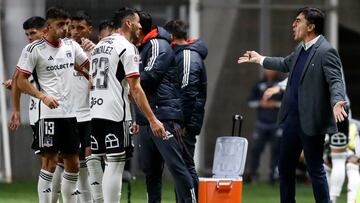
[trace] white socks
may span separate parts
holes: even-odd
[[[109,203],[118,203],[120,200],[121,194],[122,180],[122,176],[124,169],[125,161],[124,163],[123,158],[117,157],[107,157],[107,166],[106,166],[103,178],[103,186],[104,202]]]
[[[347,154],[346,152],[341,153],[337,153],[331,152],[332,164],[332,171],[330,177],[330,182],[329,186],[330,192],[330,200],[335,201],[336,201],[336,198],[340,196],[341,191],[345,178],[345,169],[346,171],[345,165]]]
[[[102,203],[103,201],[102,184],[103,174],[103,170],[101,164],[101,157],[91,155],[91,156],[86,157],[86,162],[88,169],[89,174],[88,179],[90,186],[91,191],[93,200],[94,200],[94,203]]]
[[[52,192],[51,203],[58,203],[59,201],[60,194],[61,190],[61,182],[64,170],[64,166],[63,163],[58,163],[55,170],[53,177],[52,184]]]
[[[75,203],[77,202],[76,185],[78,178],[78,174],[80,173],[70,173],[65,171],[63,177],[61,187],[61,191],[62,195],[63,203]]]
[[[51,184],[53,176],[53,173],[49,172],[45,170],[41,169],[39,175],[38,184],[37,189],[38,187],[38,193],[39,203],[49,203],[51,199],[51,193],[52,195],[51,188]]]
[[[348,186],[347,199],[347,203],[355,203],[356,196],[359,189],[360,184],[360,180],[359,167],[358,165],[351,163],[347,163],[346,165],[348,181]]]
[[[323,164],[326,174],[326,176],[328,183],[328,184],[330,188],[330,183],[331,171],[332,171],[331,167],[327,166],[329,165]]]
[[[80,165],[79,176],[77,185],[80,193],[78,196],[79,199],[81,203],[92,203],[92,199],[90,189],[90,185],[88,179],[88,170],[85,159],[80,161]]]

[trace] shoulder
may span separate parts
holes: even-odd
[[[26,50],[26,51],[31,53],[35,50],[33,49],[38,49],[43,47],[47,44],[45,44],[45,40],[41,38],[41,39],[36,40],[33,42],[25,46],[24,50]]]

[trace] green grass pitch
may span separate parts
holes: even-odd
[[[17,182],[10,184],[0,183],[0,203],[36,203],[37,201],[36,182]],[[279,192],[278,185],[270,185],[266,183],[257,183],[253,184],[245,184],[243,187],[243,203],[279,203]],[[132,194],[131,203],[146,203],[146,190],[145,186],[144,179],[138,179],[131,182],[132,189]],[[312,193],[311,186],[306,184],[297,184],[297,202],[304,203],[313,203],[314,201]],[[174,196],[173,183],[170,181],[164,181],[163,186],[163,203],[175,203]],[[122,193],[122,203],[127,203],[127,185],[128,184],[124,183]],[[341,203],[345,203],[346,197],[345,191],[343,191],[341,198],[336,202]]]

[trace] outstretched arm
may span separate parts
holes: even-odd
[[[131,93],[136,103],[140,109],[142,111],[149,122],[154,135],[163,137],[166,136],[165,129],[163,125],[155,116],[152,111],[148,102],[145,94],[140,84],[140,77],[136,76],[132,77],[127,77],[127,81],[128,81],[130,87]]]

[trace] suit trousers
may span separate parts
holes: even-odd
[[[284,124],[284,131],[280,149],[279,165],[280,185],[280,191],[281,203],[295,203],[295,187],[296,175],[295,173],[296,169],[302,149],[304,150],[304,154],[307,170],[311,178],[313,193],[316,203],[328,203],[330,202],[328,185],[325,171],[323,165],[323,159],[324,139],[325,135],[313,135],[311,136],[307,135],[301,130],[299,117],[297,113],[289,113]]]

